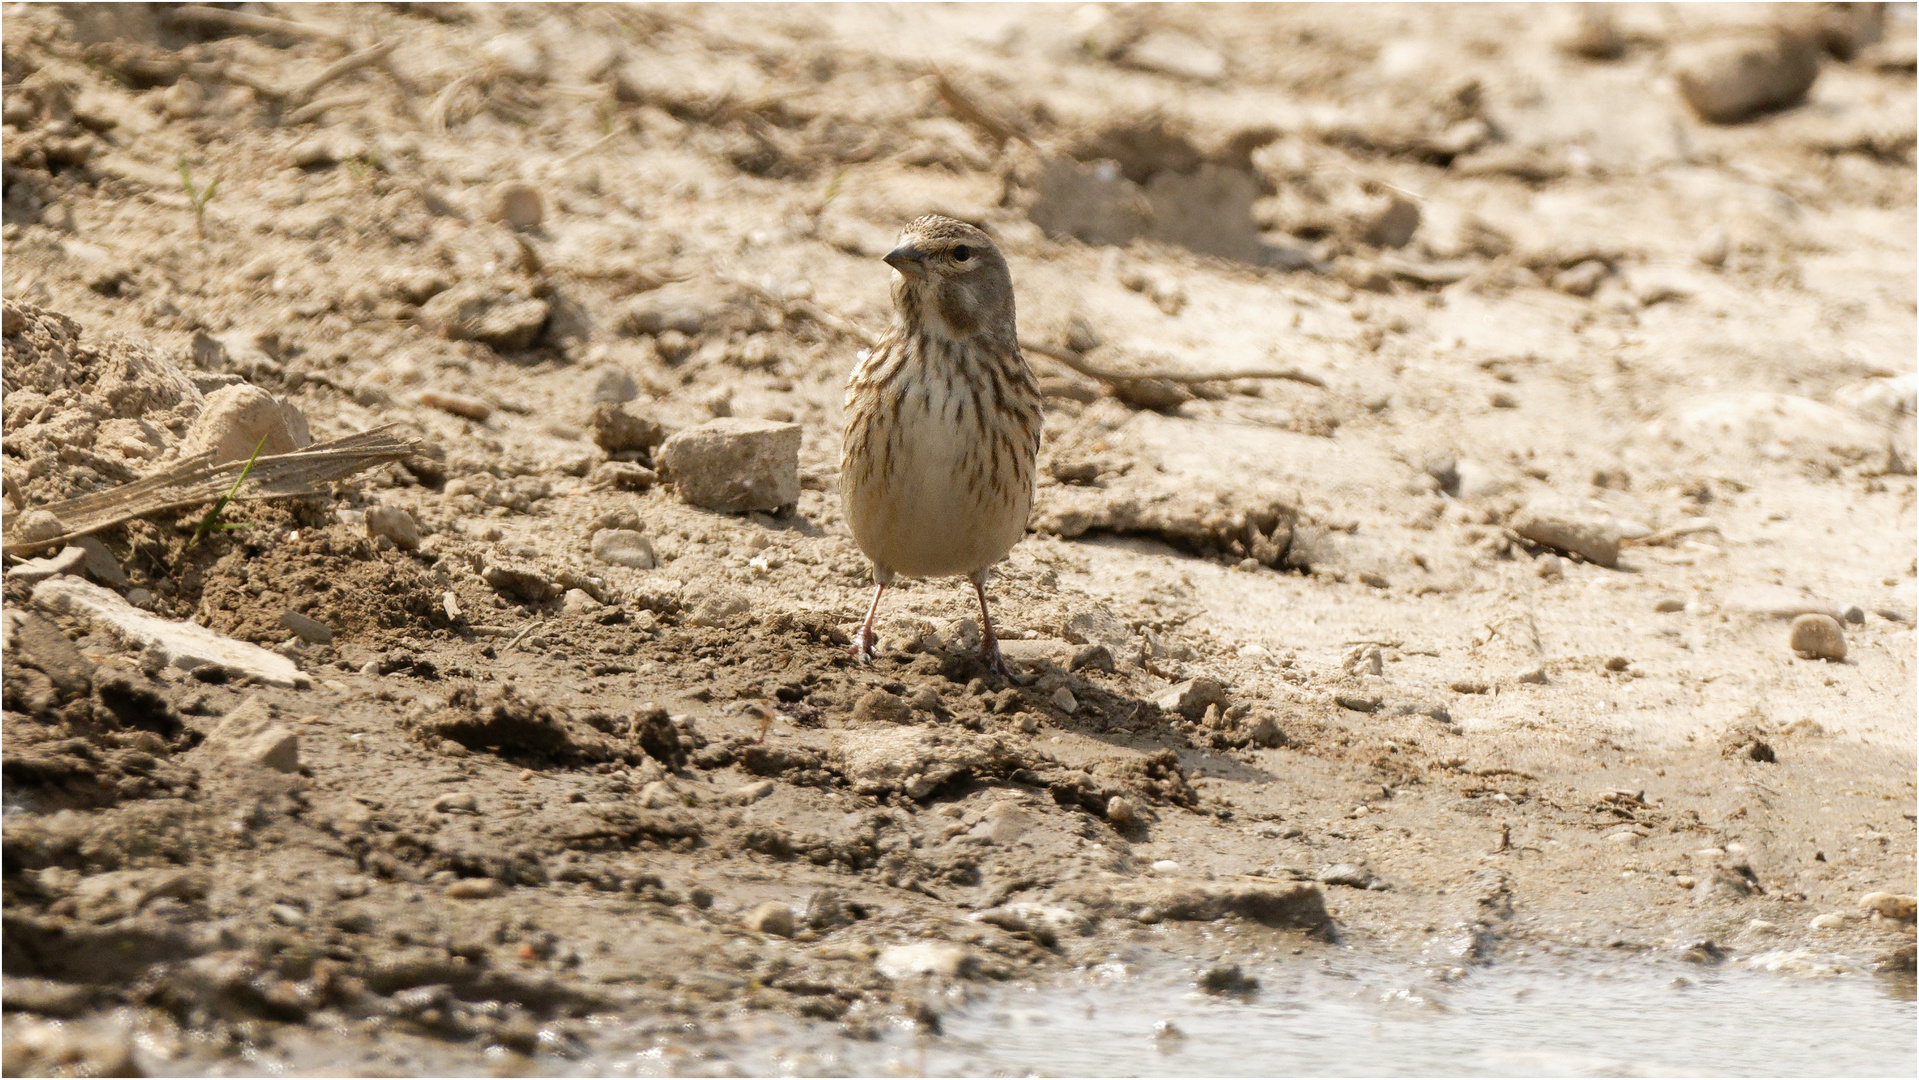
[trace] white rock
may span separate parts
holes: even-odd
[[[1884,892],[1873,892],[1862,897],[1859,902],[1860,906],[1871,910],[1883,918],[1902,921],[1914,921],[1916,912],[1919,912],[1919,900],[1909,895],[1900,895]]]
[[[1077,699],[1068,688],[1062,686],[1055,690],[1048,700],[1056,708],[1069,715],[1077,711],[1078,705]]]
[[[290,659],[254,645],[232,639],[195,624],[171,621],[138,609],[109,590],[72,577],[56,577],[36,585],[31,596],[35,606],[63,614],[87,618],[122,641],[131,651],[156,651],[164,662],[188,670],[210,664],[275,685],[305,688],[311,682]]]
[[[1808,924],[1810,929],[1822,931],[1838,930],[1844,927],[1846,919],[1843,913],[1835,912],[1830,912],[1814,917]]]
[[[515,33],[504,33],[491,38],[481,46],[481,52],[514,74],[527,78],[544,78],[547,73],[549,60],[545,51],[537,40],[529,36]]]
[[[573,588],[567,590],[563,596],[561,609],[562,615],[573,616],[586,614],[600,609],[604,606],[583,589]]]
[[[412,551],[419,549],[421,538],[419,526],[410,513],[403,508],[387,505],[368,508],[365,512],[365,525],[369,538],[385,537],[401,550]]]
[[[638,569],[653,569],[656,565],[656,556],[650,541],[641,533],[633,529],[616,528],[596,530],[590,541],[590,548],[595,558],[604,563]]]
[[[1171,860],[1157,860],[1151,864],[1151,870],[1155,873],[1165,875],[1175,875],[1181,872],[1181,866],[1178,862]]]
[[[253,456],[257,445],[261,456],[287,453],[310,444],[312,439],[298,440],[295,435],[306,431],[306,421],[295,406],[281,403],[264,390],[250,384],[240,384],[221,388],[206,396],[205,404],[183,440],[180,454],[184,458],[211,451],[215,464],[246,461]]]
[[[924,941],[905,945],[892,946],[881,951],[876,958],[875,965],[880,973],[892,979],[902,979],[922,975],[934,975],[951,978],[970,974],[977,966],[977,960],[962,947],[953,943],[937,941]]]
[[[799,496],[798,458],[802,431],[797,424],[730,417],[720,418],[675,433],[659,447],[655,460],[677,485],[682,499],[693,505],[722,512],[773,511],[796,504]]]
[[[40,508],[31,508],[10,516],[7,523],[6,544],[31,544],[49,541],[66,533],[69,527],[50,511]]]

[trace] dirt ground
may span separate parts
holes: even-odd
[[[658,1024],[668,1043],[761,1011],[834,1025],[849,1040],[937,1020],[978,985],[1045,978],[1145,944],[1214,964],[1333,948],[1377,949],[1454,972],[1528,951],[1616,949],[1776,967],[1912,970],[1915,827],[1915,106],[1912,7],[1620,6],[1608,22],[1569,7],[557,7],[426,4],[4,6],[5,485],[8,517],[150,474],[179,457],[210,394],[250,384],[295,407],[315,441],[394,424],[419,452],[313,497],[235,503],[235,529],[194,538],[199,506],[100,532],[114,568],[90,573],[142,607],[283,653],[308,676],[300,689],[166,662],[42,604],[14,559],[7,574],[4,855],[6,1072],[325,1070],[417,1043],[505,1072],[591,1050],[601,1017]],[[845,653],[871,582],[838,508],[839,395],[856,352],[889,318],[887,250],[904,222],[933,210],[981,223],[1007,254],[1048,411],[1034,526],[991,585],[1017,682],[986,679],[964,583],[914,581],[888,594],[877,664]],[[660,436],[726,415],[800,426],[797,499],[746,514],[696,508],[653,452]],[[1782,25],[1819,73],[1802,103],[1726,125],[1700,121],[1681,93],[1712,47]],[[1809,612],[1837,620],[1844,659],[1795,655],[1787,622]],[[418,548],[367,532],[367,511],[389,506],[418,523]],[[594,550],[602,529],[643,533],[620,566]],[[234,740],[237,712],[275,745]],[[1288,375],[1178,382],[1177,372]],[[289,633],[288,610],[330,632]]]

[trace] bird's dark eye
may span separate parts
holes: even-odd
[[[955,261],[960,262],[965,262],[969,260],[972,253],[969,246],[963,244],[955,247],[952,251],[952,256]]]

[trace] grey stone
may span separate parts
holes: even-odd
[[[211,664],[233,674],[253,677],[276,686],[305,687],[311,682],[290,659],[265,649],[223,636],[196,624],[168,620],[136,608],[111,591],[76,578],[60,577],[41,582],[31,593],[34,606],[62,614],[88,618],[99,629],[105,630],[133,651],[155,653],[163,663],[190,670]]]
[[[1103,645],[1115,655],[1124,653],[1134,636],[1131,628],[1106,608],[1095,606],[1075,613],[1068,618],[1062,628],[1063,636],[1071,643],[1086,645]]]
[[[1353,864],[1341,863],[1324,867],[1316,876],[1316,880],[1322,884],[1363,889],[1369,888],[1374,880],[1374,876],[1364,868]]]
[[[615,402],[602,400],[592,411],[591,424],[593,442],[603,450],[609,453],[648,451],[662,442],[666,435],[663,427],[650,417],[636,416],[628,412]]]
[[[633,400],[638,396],[639,388],[634,378],[627,372],[617,369],[609,369],[602,372],[596,380],[590,398],[595,404],[606,403],[618,404]]]
[[[518,564],[491,564],[482,571],[482,581],[498,593],[530,603],[540,603],[560,595],[564,590],[544,574],[532,567]]]
[[[123,589],[131,583],[119,562],[101,540],[93,536],[83,536],[73,541],[73,546],[80,548],[85,554],[85,569],[88,576],[105,585]]]
[[[655,470],[631,462],[617,461],[607,461],[601,463],[593,469],[591,476],[594,483],[600,486],[636,491],[649,490],[660,478]]]
[[[1105,644],[1090,644],[1081,647],[1073,655],[1069,663],[1069,670],[1076,671],[1087,669],[1111,673],[1117,669],[1113,653]]]
[[[1586,509],[1567,500],[1548,498],[1536,500],[1523,508],[1514,516],[1510,527],[1522,538],[1563,553],[1574,554],[1591,563],[1604,567],[1617,567],[1621,537],[1619,524],[1611,518]]]
[[[285,773],[297,772],[299,768],[298,736],[274,718],[270,706],[257,697],[250,697],[221,719],[208,734],[206,743],[235,762]]]
[[[538,188],[520,181],[509,181],[499,185],[492,194],[488,209],[488,218],[520,230],[537,228],[543,221],[544,201]]]
[[[471,340],[505,351],[516,351],[531,347],[552,312],[548,301],[509,290],[500,290],[483,283],[470,282],[455,285],[433,297],[420,310],[421,319],[443,336],[455,340]]]
[[[1811,36],[1789,28],[1777,27],[1764,30],[1738,33],[1687,45],[1675,51],[1669,62],[1677,85],[1691,109],[1708,122],[1727,124],[1740,122],[1771,110],[1793,106],[1804,100],[1819,73],[1819,48]]]
[[[569,616],[584,615],[600,609],[605,606],[583,589],[570,588],[562,596],[561,614]]]
[[[56,576],[80,574],[85,567],[86,553],[81,547],[69,546],[52,555],[23,561],[7,571],[7,577],[16,581],[28,583],[40,582]]]
[[[332,643],[334,635],[331,628],[324,623],[296,611],[290,609],[282,613],[280,621],[282,626],[289,630],[302,640],[310,644],[326,645]]]
[[[1835,661],[1844,660],[1847,654],[1847,645],[1843,628],[1839,622],[1827,614],[1803,614],[1794,618],[1789,628],[1789,648],[1803,658]]]
[[[1203,677],[1196,677],[1171,686],[1156,696],[1154,700],[1163,712],[1178,714],[1186,719],[1196,721],[1205,715],[1208,706],[1217,705],[1224,707],[1226,700],[1224,689],[1216,680]]]
[[[795,424],[740,418],[719,418],[673,434],[660,448],[655,458],[678,487],[681,497],[692,505],[723,512],[772,511],[795,505],[799,496],[798,459],[802,430]]]
[[[656,565],[656,556],[650,541],[637,530],[623,528],[604,528],[596,531],[589,542],[593,557],[604,563],[638,569],[653,569]]]

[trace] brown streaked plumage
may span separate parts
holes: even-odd
[[[967,576],[974,585],[981,607],[982,657],[993,672],[1006,675],[983,589],[988,572],[1024,534],[1032,499],[1042,417],[1040,393],[1018,345],[1012,283],[1004,258],[983,231],[951,218],[930,214],[911,223],[885,261],[899,272],[893,288],[895,318],[887,334],[857,365],[848,384],[841,475],[842,499],[855,539],[873,565],[878,587],[853,651],[867,661],[875,656],[874,624],[881,595],[897,574],[913,577]]]

